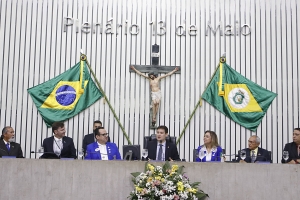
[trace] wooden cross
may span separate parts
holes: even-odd
[[[130,65],[129,67],[129,71],[131,72],[135,72],[142,76],[146,78],[150,81],[151,91],[151,98],[152,108],[150,114],[152,121],[150,124],[150,128],[156,129],[156,117],[160,103],[161,96],[161,92],[159,86],[160,80],[159,76],[150,78],[148,75],[142,74],[145,73],[153,72],[156,74],[161,73],[165,73],[167,74],[162,76],[167,76],[171,75],[175,73],[179,74],[180,72],[180,66],[162,66],[158,65],[159,58],[158,53],[158,45],[156,45],[156,49],[152,47],[152,51],[155,50],[156,52],[152,53],[152,61],[153,65]],[[177,71],[173,70],[177,68],[178,69]],[[130,66],[132,66],[136,69],[131,69],[133,68]],[[155,87],[155,90],[151,90],[154,89]],[[164,78],[166,77],[161,77]]]

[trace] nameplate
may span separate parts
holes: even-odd
[[[270,161],[257,161],[254,163],[259,164],[270,164]]]
[[[16,158],[16,156],[2,156],[2,158]]]

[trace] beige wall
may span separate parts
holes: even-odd
[[[145,162],[139,161],[97,161],[61,160],[44,160],[22,159],[0,159],[0,176],[2,181],[0,189],[0,199],[13,200],[21,199],[28,200],[45,199],[54,200],[80,200],[84,199],[111,200],[125,200],[133,188],[130,172],[143,171]],[[200,188],[210,195],[210,200],[257,200],[298,199],[299,195],[300,174],[299,173],[300,165],[266,164],[245,164],[223,163],[196,163],[182,162],[177,164],[185,166],[184,170],[192,182],[201,181]]]

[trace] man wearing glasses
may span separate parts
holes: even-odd
[[[242,161],[240,154],[238,161],[241,163],[253,163],[262,161],[267,162],[271,162],[271,157],[270,153],[266,150],[259,147],[260,143],[260,139],[258,136],[254,135],[252,135],[248,140],[248,148],[244,149],[244,150],[246,153],[246,158],[243,160]]]
[[[95,139],[96,137],[96,142],[94,142],[90,144],[87,146],[86,155],[85,159],[88,160],[120,160],[121,158],[117,145],[114,143],[108,142],[108,134],[106,130],[102,127],[98,128],[97,127],[94,131]]]
[[[84,152],[85,155],[87,146],[88,145],[92,143],[97,141],[96,140],[95,137],[94,132],[92,133],[88,134],[84,136],[83,142],[82,144],[82,148]],[[104,127],[102,126],[102,122],[98,120],[96,120],[95,122],[94,120],[93,127],[93,131],[95,131],[96,128]],[[108,136],[108,142],[110,142],[110,138]]]

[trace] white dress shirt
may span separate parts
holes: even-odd
[[[101,159],[104,160],[108,160],[108,158],[106,144],[103,145],[97,142],[99,147]]]
[[[53,149],[53,151],[58,157],[61,153],[62,148],[63,150],[63,144],[62,139],[63,138],[59,139],[54,136]]]

